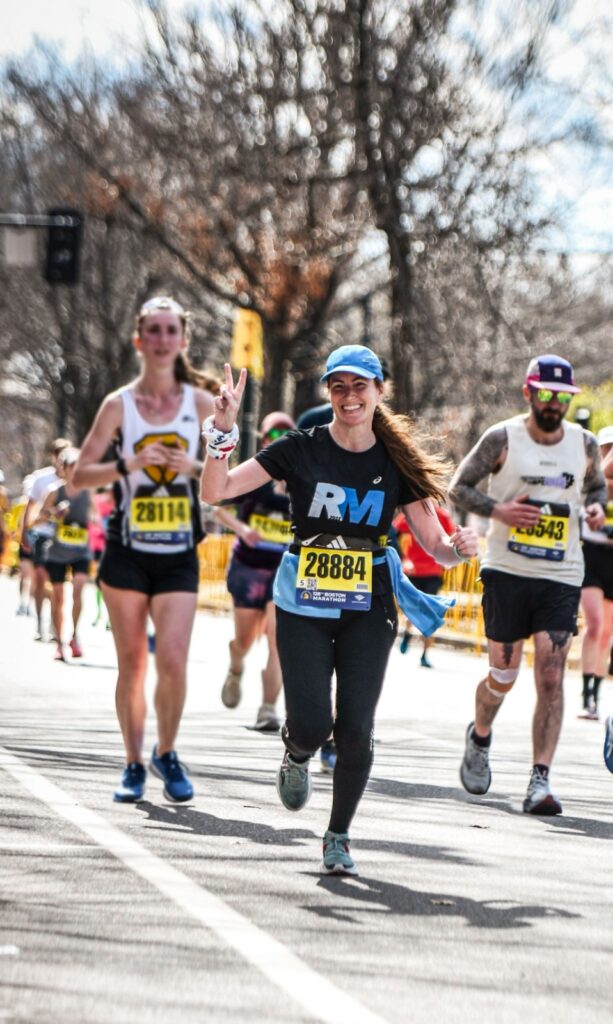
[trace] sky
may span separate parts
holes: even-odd
[[[98,57],[117,66],[137,57],[139,42],[146,31],[147,20],[138,0],[22,0],[16,5],[0,0],[0,60],[25,56],[36,38],[58,44],[64,58],[70,61],[87,49]],[[585,150],[569,151],[561,147],[541,157],[533,166],[539,178],[544,203],[560,199],[567,205],[565,229],[550,244],[573,253],[613,252],[613,163],[608,152],[597,157]],[[576,0],[570,21],[563,31],[553,32],[548,43],[548,69],[556,78],[582,82],[590,74],[582,47],[574,43],[596,18],[609,12],[611,0]],[[599,44],[602,56],[613,67],[613,36],[602,35]],[[167,0],[169,9],[179,15],[188,5],[186,0]],[[211,0],[193,0],[189,6],[206,8]],[[613,111],[613,97],[608,95],[609,106]],[[605,93],[612,85],[604,82]],[[592,87],[599,87],[592,77]]]

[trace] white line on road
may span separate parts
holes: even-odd
[[[134,872],[155,887],[208,930],[213,932],[228,946],[232,947],[250,964],[261,972],[278,988],[286,993],[317,1021],[334,1024],[340,1019],[349,1019],[354,1024],[384,1024],[383,1019],[362,1006],[359,1002],[312,969],[280,943],[229,906],[223,900],[196,883],[110,823],[101,815],[85,807],[26,763],[0,747],[0,766],[36,797],[56,813],[69,821]]]

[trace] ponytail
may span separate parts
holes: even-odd
[[[197,387],[208,391],[215,396],[220,393],[221,384],[219,380],[202,371],[198,370],[193,366],[184,352],[180,352],[177,356],[174,365],[174,376],[177,383],[188,383]]]
[[[431,498],[440,504],[446,500],[445,484],[449,468],[445,461],[438,456],[427,454],[411,433],[414,429],[410,418],[404,415],[394,414],[382,405],[378,405],[375,410],[373,420],[373,430],[376,436],[385,446],[391,459],[415,492],[416,500]]]

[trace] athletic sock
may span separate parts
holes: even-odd
[[[598,702],[599,690],[603,677],[599,677],[594,675],[593,679],[591,695],[592,695],[595,704],[599,703]]]
[[[593,673],[583,673],[583,686],[582,695],[583,705],[587,709],[591,686],[590,685],[593,677]]]
[[[489,748],[490,744],[491,746],[492,732],[486,737],[479,736],[476,732],[474,725],[473,727],[471,737],[477,746],[484,748]]]

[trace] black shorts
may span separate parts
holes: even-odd
[[[32,551],[29,547],[26,551],[21,543],[19,546],[19,560],[24,561],[26,560],[31,561],[33,557]]]
[[[138,551],[111,541],[107,545],[100,563],[98,581],[118,589],[138,591],[152,597],[158,594],[175,592],[198,593],[199,579],[199,566],[196,552],[193,548],[183,552],[167,554],[161,554]]]
[[[227,588],[232,597],[235,608],[258,610],[264,610],[268,603],[272,601],[273,584],[277,569],[253,567],[248,566],[233,557],[230,564],[227,577]]]
[[[45,536],[33,535],[32,542],[32,551],[31,558],[35,567],[39,567],[42,566],[46,568],[46,553],[50,542],[50,538]]]
[[[485,622],[485,632],[488,639],[503,643],[512,643],[521,639],[526,639],[538,632],[545,631],[564,632],[577,635],[577,617],[581,588],[546,579],[522,577],[490,569],[484,569],[482,573],[483,597],[482,603]]]
[[[47,561],[45,564],[51,583],[54,584],[64,583],[66,578],[66,570],[71,566],[73,578],[79,574],[87,575],[89,570],[89,559],[80,559],[70,563],[62,563]]]
[[[582,584],[583,588],[593,587],[603,591],[605,599],[613,601],[613,546],[583,541],[583,551],[585,563],[585,576]]]
[[[408,578],[412,585],[417,589],[427,594],[434,595],[438,594],[442,583],[442,576],[438,575],[426,576],[417,576],[409,575]]]

